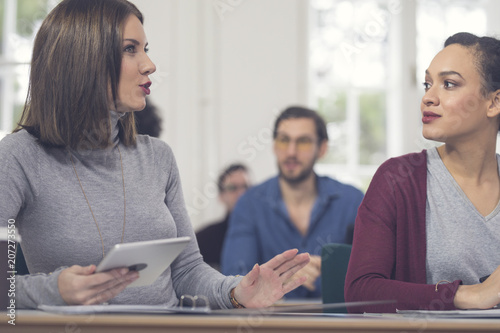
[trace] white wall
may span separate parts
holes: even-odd
[[[161,110],[163,118],[163,139],[171,145],[175,153],[181,174],[186,202],[194,227],[198,228],[203,224],[222,215],[223,211],[216,198],[215,178],[222,167],[234,161],[242,161],[251,168],[256,183],[276,173],[271,147],[271,130],[275,114],[291,103],[307,104],[307,0],[132,0],[145,15],[145,28],[150,46],[150,54],[157,67],[157,72],[153,77],[151,100]]]

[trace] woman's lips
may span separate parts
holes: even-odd
[[[425,124],[427,124],[442,116],[429,111],[424,111],[423,113],[422,122]]]
[[[142,85],[140,85],[141,88],[146,95],[150,95],[150,91],[149,87],[151,86],[151,82],[148,82]]]

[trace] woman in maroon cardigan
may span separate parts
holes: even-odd
[[[426,71],[425,92],[421,105],[424,138],[445,143],[433,151],[423,151],[388,160],[378,169],[359,209],[355,225],[353,247],[345,284],[345,298],[347,302],[357,301],[394,300],[395,303],[352,308],[349,312],[393,312],[405,309],[445,310],[449,309],[490,308],[500,303],[500,182],[496,143],[500,122],[500,41],[489,37],[479,37],[466,33],[459,33],[448,38],[442,51],[437,54]],[[453,271],[454,260],[449,266],[436,264],[436,258],[429,255],[431,243],[441,262],[446,262],[446,256],[465,259],[472,249],[480,249],[490,263],[485,265],[476,257],[468,258],[477,272],[472,272],[474,282],[464,283],[459,270]],[[433,186],[449,180],[456,189],[436,198]],[[436,212],[450,212],[446,232],[431,234],[442,219]],[[429,173],[430,156],[434,156],[433,163],[441,164],[444,177],[429,181],[435,174]],[[456,209],[448,203],[462,204],[476,221],[453,216]],[[488,225],[485,233],[481,233],[474,223]],[[491,273],[484,283],[479,283],[474,274],[480,277]],[[488,246],[477,241],[481,237],[491,239]],[[469,263],[459,262],[460,269]]]

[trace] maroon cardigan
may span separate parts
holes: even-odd
[[[451,283],[439,284],[437,293],[434,285],[426,284],[426,204],[427,158],[426,150],[390,159],[381,165],[374,176],[359,209],[355,224],[353,246],[345,282],[345,302],[380,300],[395,300],[397,303],[350,308],[348,312],[395,312],[396,310],[413,309],[442,310],[455,309],[453,302],[456,291],[461,281],[457,280]]]

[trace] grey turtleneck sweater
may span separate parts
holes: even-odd
[[[121,304],[162,304],[176,306],[181,295],[206,295],[212,308],[230,308],[229,291],[239,282],[238,278],[223,276],[203,262],[185,207],[177,166],[171,148],[163,141],[145,136],[138,136],[136,147],[125,147],[118,139],[118,114],[111,111],[111,121],[113,128],[113,146],[103,150],[83,150],[71,152],[76,169],[100,229],[106,254],[114,244],[121,242],[123,223],[124,205],[119,145],[123,162],[126,197],[126,219],[124,242],[130,242],[186,236],[190,236],[192,241],[164,273],[151,286],[127,288],[108,303]],[[83,266],[100,263],[102,256],[101,238],[73,168],[68,151],[60,148],[43,147],[37,140],[25,130],[4,137],[0,144],[0,226],[7,226],[8,219],[15,219],[17,233],[21,235],[24,255],[31,275],[16,277],[16,307],[21,308],[36,308],[39,304],[60,305],[65,304],[58,291],[57,280],[61,270],[74,264]]]

